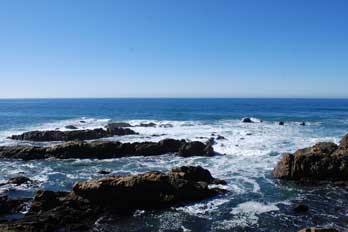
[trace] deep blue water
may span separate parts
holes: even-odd
[[[348,223],[348,210],[344,206],[348,204],[348,189],[329,186],[300,186],[294,183],[280,182],[272,177],[271,171],[284,152],[294,152],[296,149],[312,145],[319,141],[338,141],[348,130],[348,99],[26,99],[0,100],[0,145],[14,145],[19,142],[6,139],[9,135],[35,129],[44,130],[59,128],[72,124],[82,129],[102,127],[110,121],[125,121],[135,124],[140,122],[171,123],[174,128],[134,128],[140,134],[136,136],[114,137],[113,140],[128,141],[154,141],[166,138],[178,138],[198,140],[210,137],[213,132],[225,136],[226,140],[219,141],[213,148],[219,153],[224,155],[208,158],[196,157],[187,159],[166,155],[159,157],[138,157],[109,160],[54,160],[30,161],[0,160],[0,182],[13,176],[24,174],[39,182],[35,187],[17,187],[8,192],[4,189],[0,189],[0,194],[7,194],[13,197],[22,196],[32,196],[38,188],[54,190],[70,190],[75,182],[99,177],[98,170],[109,170],[116,175],[134,174],[152,170],[166,171],[175,166],[186,165],[201,165],[210,170],[213,175],[228,182],[227,188],[230,192],[223,196],[183,207],[153,212],[139,212],[136,216],[112,223],[105,222],[97,226],[101,231],[294,231],[305,226],[332,226],[343,229]],[[302,201],[310,207],[310,212],[305,215],[296,215],[292,210],[293,205]],[[251,117],[264,122],[245,125],[239,121],[244,117]],[[286,126],[279,126],[278,121],[284,121]],[[306,121],[306,126],[299,126],[301,121]],[[82,125],[81,120],[87,121]]]

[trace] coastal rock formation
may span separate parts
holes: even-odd
[[[50,131],[34,131],[26,132],[22,134],[18,135],[12,135],[9,139],[20,140],[35,141],[39,142],[52,141],[62,141],[85,140],[90,140],[102,138],[111,137],[116,135],[121,136],[125,135],[138,134],[132,130],[128,128],[122,128],[116,127],[118,128],[108,128],[105,130],[101,128],[90,130],[85,130],[63,131],[52,130]]]
[[[11,158],[28,160],[52,158],[62,159],[77,158],[81,159],[86,158],[106,159],[113,158],[118,158],[132,156],[153,156],[171,153],[177,153],[178,155],[186,157],[191,156],[210,156],[215,153],[211,144],[205,144],[201,142],[187,142],[183,140],[165,139],[158,142],[145,142],[125,143],[109,141],[94,141],[90,142],[80,141],[73,141],[47,147],[31,146],[6,146],[0,147],[0,158]]]
[[[304,229],[303,229],[297,232],[340,232],[339,230],[332,228],[306,228]]]
[[[112,129],[110,130],[117,128],[132,127],[132,125],[128,123],[122,122],[115,122],[114,123],[110,123],[105,127],[108,129]]]
[[[29,201],[29,199],[10,199],[6,196],[0,196],[0,215],[8,214],[13,213],[19,212],[24,206],[27,201]]]
[[[311,181],[348,181],[348,134],[340,142],[339,146],[331,142],[321,142],[311,147],[297,150],[294,154],[285,154],[279,162],[273,171],[274,176],[281,179]]]
[[[163,208],[198,201],[224,193],[227,191],[217,188],[209,188],[208,185],[214,183],[223,183],[223,181],[213,178],[208,170],[199,167],[187,166],[173,169],[167,173],[153,171],[138,175],[122,176],[112,176],[88,181],[75,184],[72,192],[66,192],[38,191],[32,203],[29,213],[22,218],[16,221],[11,221],[0,225],[0,231],[63,231],[68,229],[70,231],[87,231],[101,215],[130,215],[136,210],[150,210]]]

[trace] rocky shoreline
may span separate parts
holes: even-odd
[[[99,217],[104,215],[123,216],[130,216],[136,210],[153,210],[198,201],[225,193],[227,191],[219,188],[209,188],[209,184],[227,184],[222,180],[216,179],[211,175],[209,171],[199,166],[182,166],[184,167],[174,168],[170,171],[166,173],[155,171],[148,172],[143,174],[126,176],[111,176],[99,179],[76,183],[71,192],[56,192],[41,190],[38,191],[35,197],[31,202],[31,206],[28,213],[23,218],[13,221],[3,222],[0,226],[0,231],[68,231],[86,231],[92,226]],[[28,199],[22,199],[10,200],[6,198],[0,198],[0,206],[6,205],[7,209],[3,213],[18,212],[23,206],[24,202],[28,202]]]

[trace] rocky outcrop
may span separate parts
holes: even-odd
[[[108,129],[112,129],[110,130],[117,128],[132,127],[132,125],[128,123],[122,122],[115,122],[114,123],[110,123],[105,127]]]
[[[201,142],[187,142],[184,140],[165,139],[158,142],[145,142],[125,143],[109,141],[94,141],[90,142],[80,141],[74,141],[46,147],[30,146],[6,146],[0,147],[0,158],[11,158],[28,160],[52,158],[62,159],[77,158],[81,159],[86,158],[106,159],[111,158],[118,158],[132,156],[153,156],[171,153],[176,153],[181,156],[185,157],[192,156],[210,156],[214,154],[214,151],[211,144],[205,144]]]
[[[90,140],[103,138],[110,137],[117,135],[119,136],[137,134],[136,132],[128,128],[122,128],[116,127],[118,128],[108,128],[105,130],[101,128],[90,130],[85,130],[63,131],[52,130],[50,131],[34,131],[26,132],[20,135],[12,135],[9,139],[19,140],[36,141],[40,142],[51,141],[62,141],[85,140]]]
[[[339,146],[331,142],[321,142],[311,147],[297,150],[294,154],[285,154],[279,162],[273,171],[274,176],[281,179],[309,181],[348,181],[348,147],[347,149],[348,136],[346,135],[340,142]]]
[[[63,231],[68,228],[71,231],[87,231],[101,215],[130,215],[136,210],[153,210],[198,201],[219,195],[227,191],[217,188],[208,188],[209,184],[218,183],[223,183],[223,181],[213,178],[208,170],[199,167],[187,166],[173,169],[167,173],[153,171],[142,174],[130,176],[111,176],[79,183],[75,184],[72,192],[66,192],[38,191],[33,201],[28,214],[23,218],[13,222],[6,223],[0,226],[0,231]]]

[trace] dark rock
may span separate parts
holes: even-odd
[[[242,121],[244,123],[253,123],[255,122],[250,119],[252,118],[243,118]]]
[[[141,127],[156,127],[156,124],[151,122],[149,123],[142,123],[136,126]]]
[[[187,142],[183,140],[165,139],[158,142],[146,142],[124,143],[109,141],[95,141],[89,142],[77,141],[73,141],[46,147],[28,146],[6,146],[0,147],[0,158],[11,158],[28,160],[52,158],[62,159],[77,158],[81,159],[86,158],[106,159],[113,158],[118,158],[132,156],[148,156],[161,155],[171,153],[176,153],[182,156],[209,156],[214,154],[213,148],[210,144],[206,144],[199,142]]]
[[[99,170],[101,171],[98,171],[98,174],[106,175],[112,173],[109,171],[103,170]]]
[[[343,149],[348,149],[348,134],[346,134],[341,140],[339,144],[339,147]]]
[[[340,232],[339,230],[332,228],[304,228],[306,229],[302,229],[299,231],[297,232]]]
[[[42,142],[47,141],[63,141],[84,140],[89,140],[102,138],[115,136],[116,135],[120,136],[134,134],[138,134],[131,129],[125,128],[118,128],[103,130],[105,129],[98,128],[100,129],[86,130],[62,131],[34,131],[26,132],[20,135],[12,135],[9,139],[19,140],[38,141]]]
[[[293,209],[296,213],[305,213],[309,211],[309,207],[307,205],[301,204],[296,205]]]
[[[219,140],[226,140],[226,138],[224,136],[218,135],[216,139]]]
[[[166,128],[171,128],[174,126],[172,124],[168,123],[166,124],[160,124],[159,127]]]
[[[26,183],[30,183],[33,181],[27,177],[23,176],[18,176],[16,177],[10,178],[7,183],[8,184],[21,185]]]
[[[86,123],[86,121],[82,120],[80,120],[80,123]]]
[[[67,129],[71,129],[74,130],[78,129],[76,126],[72,125],[68,125],[64,127]]]
[[[211,145],[212,144],[205,144],[201,142],[197,141],[193,141],[195,142],[188,142],[182,145],[179,150],[178,155],[184,157],[194,156],[201,155],[205,155],[210,156],[214,155],[214,151]]]
[[[0,215],[15,213],[19,212],[25,205],[25,203],[29,201],[29,199],[10,199],[6,196],[0,196]]]
[[[111,129],[111,130],[115,128],[121,128],[128,127],[132,127],[132,125],[128,123],[122,122],[116,122],[114,123],[109,123],[106,127],[107,129]]]
[[[282,120],[281,122],[280,120],[279,125],[283,126],[285,124]]]
[[[252,135],[252,133],[248,133],[245,135],[250,136]]]
[[[305,122],[301,122],[300,125],[302,126],[306,126],[306,123]]]
[[[273,171],[273,175],[278,178],[291,180],[314,181],[348,181],[348,149],[344,148],[344,141],[339,148],[335,143],[327,142],[322,142],[311,147],[297,150],[294,154],[285,154],[279,162]]]
[[[75,184],[72,192],[66,192],[38,191],[32,203],[29,213],[19,220],[0,224],[0,231],[68,231],[89,231],[97,219],[105,215],[132,215],[135,210],[154,210],[187,203],[195,202],[212,197],[226,192],[226,190],[215,188],[209,188],[208,185],[215,183],[223,183],[223,181],[213,178],[208,170],[198,167],[181,167],[173,169],[167,173],[153,171],[138,175],[120,176],[111,176],[79,183]]]

